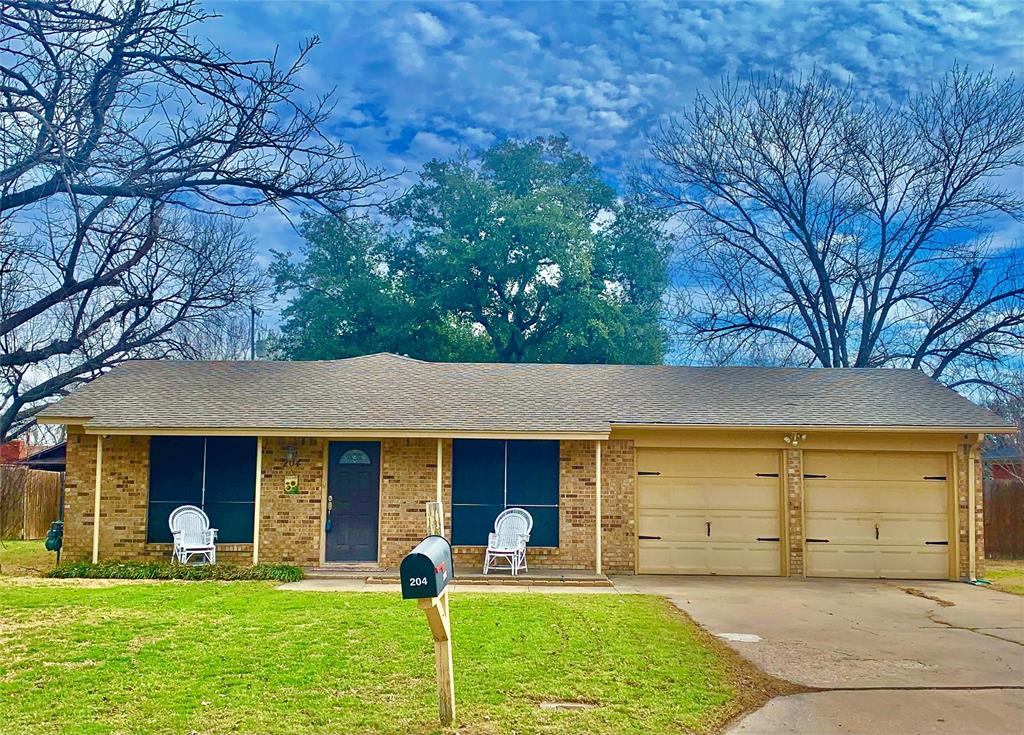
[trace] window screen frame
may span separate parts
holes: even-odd
[[[259,442],[257,437],[237,436],[202,436],[152,435],[149,444],[146,544],[168,544],[174,542],[166,522],[170,512],[183,505],[196,505],[210,516],[210,526],[218,529],[217,545],[239,544],[251,546],[254,542],[257,475],[256,471]],[[154,477],[153,446],[164,442],[188,444],[190,440],[201,444],[192,450],[198,453],[198,461],[201,471],[198,477],[200,488],[183,488],[177,498],[163,499],[164,493],[160,493],[162,499],[153,501]],[[210,465],[219,461],[209,454],[211,439],[215,445],[226,443],[252,444],[251,454],[245,451],[237,451],[220,455],[231,459],[227,464],[236,472],[240,466],[244,473],[240,485],[236,480],[233,487],[225,487],[224,498],[218,498],[218,489],[209,487],[209,480],[215,478],[223,483],[226,479],[231,486],[233,474],[216,471],[211,476]],[[197,458],[189,457],[181,460],[193,464]],[[159,489],[162,483],[158,481],[156,485]]]
[[[560,457],[561,445],[560,440],[470,439],[453,439],[452,450],[452,546],[472,548],[486,546],[488,532],[493,531],[493,522],[499,512],[511,507],[521,507],[530,512],[535,521],[530,546],[534,548],[559,549],[561,540],[560,527],[561,487]],[[509,445],[513,443],[522,446],[531,443],[547,445],[541,448],[550,453],[547,459],[553,461],[553,485],[549,490],[553,495],[554,503],[525,503],[509,502]],[[501,460],[501,493],[500,502],[459,502],[459,465],[460,445],[468,451],[479,442],[500,443],[502,447]],[[466,534],[459,534],[457,528],[460,516],[466,519],[473,518],[473,524],[484,524],[484,531],[476,525],[468,535],[477,534],[473,541],[467,543],[456,537]],[[541,543],[535,541],[540,526],[553,529],[554,538]]]

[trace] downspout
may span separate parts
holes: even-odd
[[[969,557],[968,561],[969,579],[971,583],[977,583],[976,570],[976,477],[975,463],[976,443],[968,444],[967,458],[968,462],[967,472],[968,490],[968,551]]]

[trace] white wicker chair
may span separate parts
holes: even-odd
[[[522,570],[528,571],[526,559],[526,550],[533,524],[533,519],[529,512],[521,508],[508,508],[500,513],[495,520],[495,531],[489,534],[483,569],[485,576],[491,569],[508,568],[514,577]]]
[[[215,541],[218,529],[211,528],[209,519],[205,512],[196,506],[188,505],[178,507],[171,512],[168,522],[173,538],[174,544],[172,560],[186,565],[193,556],[201,556],[206,563],[216,564],[216,550]]]

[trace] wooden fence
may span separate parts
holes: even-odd
[[[1024,559],[1024,479],[994,479],[986,478],[984,494],[985,519],[984,530],[985,557],[995,559]]]
[[[61,487],[61,473],[29,469],[15,466],[0,466],[0,539],[37,539],[44,538],[51,522],[58,519]]]

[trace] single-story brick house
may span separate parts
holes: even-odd
[[[536,519],[528,557],[531,565],[614,573],[741,574],[957,579],[978,573],[984,560],[980,444],[985,433],[1012,431],[1002,420],[915,370],[435,363],[381,354],[327,362],[129,362],[43,410],[40,421],[68,425],[64,551],[67,558],[169,559],[167,514],[180,503],[203,505],[219,532],[218,559],[317,565],[336,562],[394,567],[425,532],[425,502],[441,499],[458,560],[478,566],[493,517],[506,506],[526,506]]]

